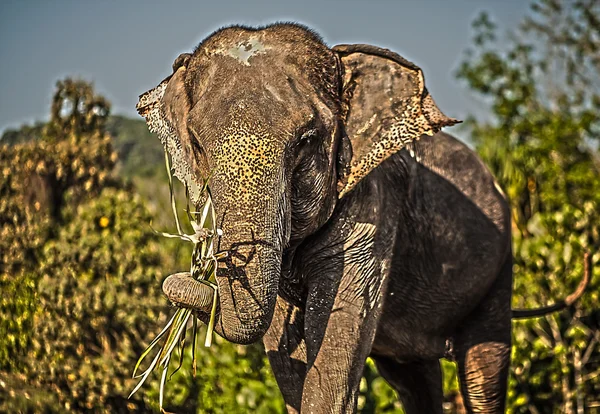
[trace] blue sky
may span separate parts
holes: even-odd
[[[340,43],[368,43],[392,49],[420,66],[424,71],[428,88],[440,107],[447,115],[463,119],[467,114],[486,115],[485,105],[456,80],[454,74],[471,42],[471,22],[483,10],[488,11],[503,33],[514,31],[528,10],[528,2],[519,0],[428,0],[420,1],[398,0],[320,0],[204,1],[110,0],[98,1],[76,0],[0,0],[0,131],[48,118],[51,96],[57,79],[70,75],[93,81],[97,90],[111,100],[113,113],[136,116],[134,108],[138,95],[152,87],[170,72],[171,63],[179,53],[189,51],[207,35],[219,27],[235,23],[255,25],[279,21],[293,21],[305,24],[319,32],[330,46]]]

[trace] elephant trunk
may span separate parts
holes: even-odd
[[[217,272],[217,281],[219,288],[220,314],[216,327],[217,332],[231,342],[246,344],[258,341],[266,332],[271,322],[277,295],[282,254],[280,250],[264,239],[245,242],[232,242],[224,236],[222,240],[229,252],[229,256],[224,262],[220,263]],[[239,228],[235,234],[236,240],[238,240],[243,229]],[[250,235],[250,231],[245,234]]]
[[[267,330],[271,321],[277,297],[283,247],[289,236],[291,215],[286,190],[284,162],[287,148],[282,140],[275,140],[269,132],[262,130],[258,121],[251,125],[238,120],[231,121],[232,126],[214,126],[215,131],[219,131],[214,139],[217,144],[205,147],[206,159],[206,170],[213,172],[210,183],[213,204],[217,215],[217,224],[223,235],[216,241],[215,250],[229,253],[224,260],[219,261],[216,276],[219,296],[218,317],[215,326],[216,332],[231,342],[246,344],[259,340]],[[173,277],[164,286],[165,293],[176,304],[209,313],[212,306],[212,288],[190,278]],[[261,120],[260,114],[246,113],[247,118]],[[256,107],[246,103],[245,107],[250,109]],[[174,290],[180,291],[176,298]]]
[[[219,288],[219,316],[215,328],[218,333],[231,342],[246,344],[260,340],[269,327],[274,311],[279,285],[283,246],[287,236],[289,209],[286,204],[283,162],[284,147],[274,150],[266,146],[267,136],[263,134],[250,135],[243,131],[238,134],[228,135],[214,155],[220,166],[211,180],[211,189],[219,226],[223,232],[217,247],[218,251],[228,251],[228,257],[219,263],[216,280]]]
[[[269,327],[272,317],[277,296],[282,254],[283,239],[285,235],[283,213],[282,194],[275,191],[261,191],[260,203],[242,202],[232,203],[230,198],[223,196],[224,192],[215,191],[213,201],[217,212],[221,212],[223,234],[215,247],[220,251],[228,251],[227,257],[219,262],[216,274],[219,295],[218,316],[215,326],[215,331],[229,341],[242,344],[254,343],[263,336]],[[169,276],[163,284],[163,291],[170,300],[178,306],[200,311],[200,318],[212,310],[213,288],[192,278],[188,271]],[[220,190],[220,182],[216,179],[213,186]]]

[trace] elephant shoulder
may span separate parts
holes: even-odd
[[[475,152],[457,138],[443,132],[439,132],[433,136],[424,136],[409,149],[409,154],[420,164],[451,183],[462,192],[469,193],[476,191],[488,191],[499,194],[504,199],[503,194],[491,172]]]
[[[422,136],[421,139],[413,144],[413,154],[411,154],[418,162],[443,176],[450,178],[455,174],[460,172],[468,174],[470,180],[472,175],[476,175],[481,179],[493,179],[493,177],[488,169],[475,152],[464,143],[458,139],[451,135],[443,132],[439,132],[432,136]]]
[[[510,227],[510,210],[504,193],[488,168],[474,151],[458,139],[444,132],[440,132],[432,136],[425,136],[413,145],[412,155],[409,150],[409,155],[421,166],[419,176],[415,178],[427,186],[434,186],[433,191],[439,190],[443,181],[443,188],[451,188],[453,194],[459,195],[455,201],[459,204],[473,204],[502,230],[507,231]]]

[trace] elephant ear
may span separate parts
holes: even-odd
[[[389,50],[367,45],[337,45],[333,49],[340,59],[343,85],[342,98],[346,133],[352,146],[352,159],[338,183],[339,197],[342,197],[354,188],[356,184],[386,159],[423,135],[432,135],[437,132],[444,126],[452,126],[460,121],[445,116],[437,107],[425,87],[423,74],[420,68]]]
[[[185,89],[184,82],[188,61],[192,55],[182,54],[175,61],[173,65],[173,74],[166,78],[156,87],[140,95],[136,108],[139,114],[145,118],[150,131],[157,134],[165,150],[171,156],[171,167],[174,175],[185,185],[188,190],[192,203],[199,204],[201,196],[200,191],[202,187],[201,181],[193,171],[199,171],[196,167],[192,149],[192,142],[187,126],[187,116],[191,107],[188,96]]]

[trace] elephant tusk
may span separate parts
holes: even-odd
[[[180,272],[168,276],[163,283],[163,291],[170,301],[177,306],[190,309],[199,310],[203,312],[210,313],[212,308],[214,293],[213,288],[193,278],[190,272]]]

